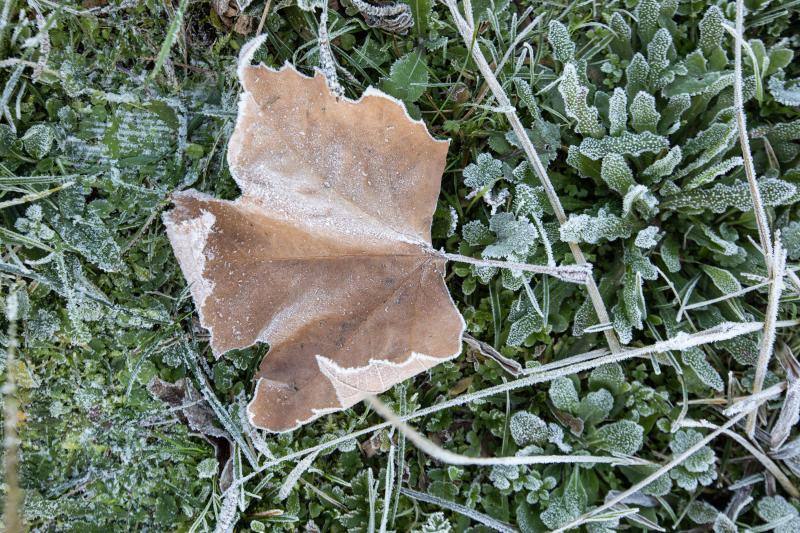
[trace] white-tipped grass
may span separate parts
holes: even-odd
[[[518,531],[509,525],[462,505],[440,498],[436,496],[404,488],[400,491],[404,495],[418,501],[425,502],[467,517],[492,529],[501,533],[515,533]]]
[[[749,138],[743,106],[743,85],[742,62],[743,31],[744,5],[743,0],[736,0],[736,23],[734,41],[734,107],[745,172],[753,203],[755,217],[758,229],[761,247],[763,251],[768,272],[771,272],[772,248],[768,219],[766,213],[758,186],[749,142]]]
[[[302,475],[311,467],[319,452],[315,452],[306,456],[296,464],[296,465],[286,477],[279,490],[277,496],[279,500],[286,500]]]
[[[391,444],[388,454],[384,484],[384,492],[383,505],[379,533],[386,533],[390,514],[390,510],[392,499],[392,493],[394,482],[394,475],[396,452],[395,445]]]
[[[754,395],[761,391],[774,348],[776,332],[775,326],[777,322],[778,309],[783,289],[783,284],[787,255],[778,236],[776,238],[771,261],[771,284],[768,296],[768,301],[764,324],[764,330],[759,348],[759,354],[756,364],[752,390]],[[746,424],[747,435],[752,439],[754,435],[758,411],[753,411],[748,418]]]
[[[800,422],[800,366],[787,345],[783,345],[781,350],[777,352],[779,356],[782,355],[786,372],[788,385],[784,402],[779,415],[772,427],[770,434],[770,448],[774,451],[780,449],[789,437],[793,428]]]
[[[16,357],[16,351],[18,346],[17,333],[17,324],[19,308],[17,292],[12,288],[5,302],[5,314],[8,321],[7,336],[7,345],[5,351],[5,382],[2,387],[4,419],[4,470],[5,500],[3,521],[6,531],[15,532],[24,530],[21,512],[23,497],[19,482],[18,468],[19,456],[19,441],[17,429],[19,418],[19,402],[17,396],[16,373],[17,366]]]

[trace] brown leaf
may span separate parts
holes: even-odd
[[[332,96],[320,72],[308,79],[288,64],[279,70],[240,64],[239,73],[243,88],[237,124],[229,144],[228,159],[231,172],[243,193],[235,202],[219,200],[191,190],[174,195],[175,209],[164,216],[168,235],[191,290],[203,325],[210,331],[212,349],[217,356],[231,349],[244,348],[262,340],[271,346],[259,369],[255,395],[247,409],[253,425],[272,431],[288,431],[324,414],[352,406],[369,394],[376,394],[459,353],[464,325],[444,283],[445,260],[431,248],[430,228],[449,142],[432,139],[422,122],[411,120],[400,102],[371,88],[357,101]]]
[[[156,376],[147,384],[147,389],[154,398],[158,398],[175,410],[181,420],[194,432],[211,444],[215,451],[215,456],[222,468],[220,475],[220,482],[224,491],[232,481],[232,453],[233,444],[225,431],[214,424],[215,417],[212,409],[195,389],[187,378],[182,378],[174,383],[167,382]]]

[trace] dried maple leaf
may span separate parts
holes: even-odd
[[[321,415],[352,406],[369,394],[375,394],[459,354],[464,324],[444,284],[445,258],[431,247],[430,230],[449,142],[432,139],[422,121],[412,121],[400,102],[370,87],[357,102],[332,96],[320,72],[310,79],[288,65],[276,71],[263,66],[249,66],[249,60],[238,69],[243,88],[237,124],[228,148],[230,170],[243,193],[236,201],[219,200],[191,190],[174,195],[175,208],[163,217],[169,237],[216,355],[262,341],[271,346],[259,369],[255,394],[247,410],[253,425],[272,431],[288,431]]]

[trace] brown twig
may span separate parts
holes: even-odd
[[[256,31],[256,36],[261,35],[267,17],[271,6],[271,0],[267,0],[266,2],[260,18],[259,24]]]

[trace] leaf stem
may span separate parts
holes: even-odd
[[[13,288],[6,300],[6,316],[8,320],[8,340],[5,352],[6,379],[2,387],[4,409],[4,464],[5,502],[3,520],[7,531],[23,531],[23,521],[20,513],[23,498],[19,484],[18,469],[19,440],[17,431],[17,427],[19,418],[16,379],[17,363],[15,356],[18,345],[17,336],[18,297]]]
[[[507,261],[474,258],[457,254],[442,252],[436,252],[441,256],[450,261],[465,263],[486,267],[492,267],[550,275],[564,281],[581,284],[585,284],[591,277],[592,268],[591,264],[577,265],[565,265],[559,266],[537,265]]]

